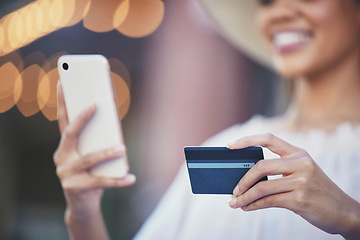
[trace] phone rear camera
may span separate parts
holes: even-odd
[[[64,70],[68,70],[69,69],[69,65],[67,63],[63,63],[62,66]]]

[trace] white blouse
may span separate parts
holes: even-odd
[[[344,239],[339,235],[332,235],[324,232],[315,227],[299,216],[289,210],[276,208],[245,212],[240,209],[231,209],[228,205],[231,196],[205,195],[196,195],[192,194],[186,166],[184,164],[178,175],[153,213],[136,236],[135,239],[162,239],[182,239],[186,240],[201,239],[244,239],[248,240],[267,239],[271,240],[286,239],[314,239],[318,240],[335,239]],[[300,133],[286,132],[279,130],[274,132],[269,127],[269,119],[257,116],[244,124],[231,127],[205,142],[204,146],[223,146],[233,140],[249,135],[271,132],[288,142],[307,151],[329,177],[344,191],[353,198],[360,202],[360,126],[352,127],[348,122],[338,126],[337,130],[331,133],[327,133],[320,130],[313,130],[304,134]],[[264,148],[265,159],[277,156]]]

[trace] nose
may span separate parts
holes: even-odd
[[[272,22],[278,22],[287,21],[296,17],[299,13],[296,2],[300,0],[275,0],[273,4],[269,7],[269,16]]]

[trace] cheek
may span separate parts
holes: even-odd
[[[263,37],[264,38],[266,38],[266,31],[269,26],[268,22],[269,22],[266,15],[264,11],[260,10],[258,10],[255,17],[255,22],[258,30]]]

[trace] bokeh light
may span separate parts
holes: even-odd
[[[164,3],[160,0],[71,0],[64,1],[60,0],[37,0],[7,15],[0,19],[0,66],[0,97],[1,101],[0,112],[7,111],[15,105],[24,116],[30,116],[41,110],[45,117],[51,120],[56,120],[57,98],[56,84],[59,78],[56,65],[57,58],[65,53],[58,53],[47,61],[44,55],[39,52],[31,54],[24,59],[15,51],[39,38],[60,28],[71,26],[83,20],[84,26],[92,31],[101,32],[116,30],[129,37],[143,37],[148,35],[158,28],[164,16]],[[109,59],[120,113],[123,118],[129,109],[130,99],[131,77],[125,65],[117,59]]]
[[[120,3],[115,11],[115,14],[113,20],[113,24],[114,28],[117,28],[123,23],[127,16],[129,11],[130,1],[131,0],[124,0],[121,2]]]
[[[14,28],[16,32],[17,36],[18,44],[21,45],[25,42],[26,42],[27,38],[25,30],[25,26],[27,10],[26,8],[23,8],[18,11],[18,16],[16,20],[16,27]]]
[[[40,110],[38,106],[37,99],[37,91],[39,84],[39,77],[43,77],[45,74],[44,70],[38,65],[37,64],[33,64],[25,69],[21,74],[22,82],[22,92],[19,100],[17,104],[17,106],[20,112],[26,117],[31,116],[38,112]]]
[[[72,13],[72,15],[68,22],[67,22],[65,26],[71,26],[81,21],[87,13],[90,7],[91,0],[74,0],[74,9]],[[65,7],[67,7],[66,5]]]
[[[10,26],[11,18],[16,14],[12,13],[7,15],[3,18],[2,24],[4,33],[3,50],[3,54],[6,54],[12,51],[12,49],[10,45],[9,38]]]
[[[124,22],[116,29],[123,34],[130,37],[142,37],[146,36],[150,34],[158,28],[163,19],[164,15],[164,3],[160,0],[131,0],[128,14]]]
[[[125,81],[129,88],[131,88],[131,79],[130,74],[127,68],[124,63],[119,60],[120,59],[115,58],[112,58],[108,59],[110,67],[112,72],[117,74],[118,75]]]
[[[20,14],[17,12],[15,12],[11,18],[9,22],[8,33],[8,38],[10,47],[13,49],[18,47],[20,41],[19,40],[16,28],[17,28],[17,24],[19,17]]]
[[[57,61],[59,57],[63,55],[68,54],[67,52],[58,52],[52,56],[46,61],[42,67],[46,73],[44,77],[40,81],[38,90],[37,95],[38,106],[42,113],[48,120],[53,121],[57,119],[57,83],[60,78],[57,67]]]
[[[42,34],[46,34],[51,31],[50,15],[51,3],[50,1],[39,1],[38,8],[38,13],[36,19],[36,21]]]
[[[16,105],[20,112],[26,117],[31,116],[38,112],[40,110],[38,105],[37,98],[37,94],[38,88],[40,81],[44,76],[45,72],[39,65],[43,65],[46,60],[45,56],[40,52],[37,51],[32,53],[24,58],[23,61],[28,67],[26,67],[16,81],[22,81],[22,83],[18,82],[18,86],[22,85],[22,90],[21,95]]]
[[[40,82],[38,91],[37,96],[39,107],[41,106],[41,111],[43,114],[48,120],[53,121],[57,119],[57,85],[59,78],[58,68],[54,68],[49,72],[42,78]]]
[[[112,72],[112,75],[111,73],[115,93],[117,102],[118,109],[121,119],[123,119],[126,115],[129,109],[130,105],[130,90],[128,86],[124,80],[117,74]]]
[[[65,1],[61,0],[52,0],[52,1],[50,9],[50,23],[54,26],[52,27],[59,28],[61,25],[61,21],[63,17],[64,13],[64,7]],[[67,1],[66,2],[67,4]]]
[[[0,57],[3,53],[4,43],[5,39],[5,35],[4,31],[1,20],[0,23]]]
[[[125,19],[127,12],[124,12],[124,5],[126,8],[126,4],[122,5],[123,1],[115,0],[106,0],[106,4],[104,4],[104,0],[92,0],[90,4],[90,8],[87,14],[84,18],[83,24],[86,28],[95,32],[106,32],[110,31],[114,29],[114,21],[116,11],[117,13],[126,15],[124,16],[117,17],[119,25],[121,22],[121,18]],[[120,12],[117,11],[118,7],[122,7]]]
[[[12,62],[8,62],[0,66],[0,103],[1,101],[0,108],[0,113],[2,113],[8,110],[14,106],[15,104],[14,94],[15,84],[15,79],[19,76],[19,72]]]

